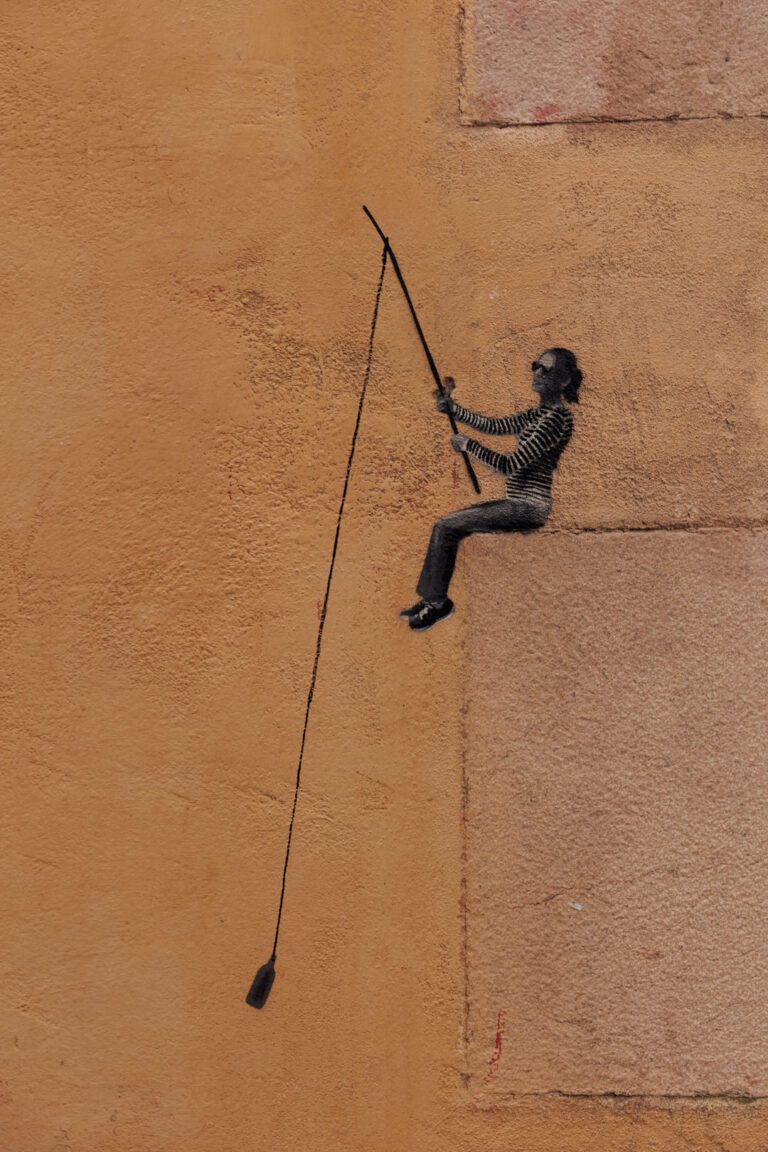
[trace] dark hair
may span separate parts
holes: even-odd
[[[548,350],[557,357],[558,365],[568,373],[570,377],[569,382],[563,390],[563,398],[570,403],[579,403],[579,390],[584,376],[578,366],[575,354],[569,350],[561,347],[553,347]]]

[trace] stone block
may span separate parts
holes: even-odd
[[[573,1094],[765,1096],[768,1092],[765,1052],[768,1047],[768,942],[765,931],[768,882],[768,722],[765,704],[765,663],[768,646],[768,534],[728,531],[576,534],[545,531],[528,537],[471,539],[463,554],[468,588],[466,722],[467,945],[470,1053],[473,1090],[479,1098],[559,1092]]]
[[[610,119],[633,120],[760,115],[768,111],[768,91],[763,63],[768,46],[768,10],[754,0],[739,0],[726,6],[713,0],[688,0],[668,6],[645,0],[473,0],[465,21],[465,114],[472,123],[513,124]]]

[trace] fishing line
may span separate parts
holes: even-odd
[[[272,952],[269,960],[257,972],[246,997],[246,1003],[257,1008],[263,1008],[269,996],[275,977],[275,964],[285,899],[287,875],[301,783],[302,768],[310,716],[317,678],[323,636],[345,505],[367,389],[370,377],[373,357],[375,334],[386,267],[390,251],[387,239],[383,236],[384,244],[369,336],[367,358],[337,518],[335,533],[317,634],[315,651],[298,758],[295,788],[288,833]]]

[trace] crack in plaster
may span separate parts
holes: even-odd
[[[722,1093],[718,1094],[697,1093],[679,1094],[654,1094],[606,1092],[602,1093],[572,1092],[561,1090],[549,1090],[544,1092],[512,1093],[506,1098],[510,1101],[552,1099],[577,1099],[593,1101],[607,1101],[626,1102],[641,1101],[645,1102],[666,1101],[697,1103],[717,1103],[747,1106],[768,1100],[768,1095],[745,1096],[737,1094]]]
[[[462,111],[460,122],[462,127],[474,129],[515,129],[561,127],[570,125],[585,126],[597,125],[672,124],[681,124],[711,122],[720,122],[763,121],[768,119],[768,113],[757,113],[736,115],[725,113],[697,116],[671,115],[664,117],[619,117],[597,116],[586,118],[567,118],[560,120],[527,121],[478,119],[465,115]],[[466,104],[466,87],[465,67],[462,63],[460,70],[460,111]]]
[[[538,533],[547,535],[564,534],[576,535],[583,534],[620,534],[676,532],[685,532],[698,533],[732,531],[763,531],[768,529],[768,520],[751,521],[689,522],[678,524],[669,524],[602,526],[565,526],[540,529]]]
[[[460,123],[464,125],[471,125],[475,123],[467,112],[467,67],[464,46],[466,38],[467,18],[466,4],[461,0],[458,6],[457,26],[458,96],[458,110]]]

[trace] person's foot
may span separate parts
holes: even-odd
[[[403,620],[409,620],[416,616],[424,606],[425,602],[423,599],[419,599],[414,605],[401,611],[399,615]]]
[[[454,604],[449,598],[438,606],[425,602],[417,613],[409,619],[409,625],[412,630],[421,631],[428,630],[441,620],[451,615],[454,610]]]

